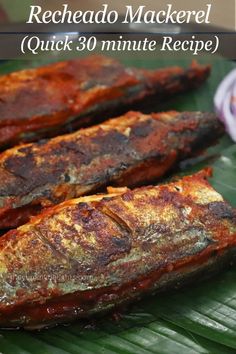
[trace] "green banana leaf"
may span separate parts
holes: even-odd
[[[99,319],[86,321],[35,332],[0,330],[0,353],[9,354],[63,354],[74,353],[91,354],[95,353],[108,354],[146,354],[150,353],[167,354],[190,354],[201,353],[224,354],[236,353],[236,270],[233,266],[219,273],[208,281],[200,280],[179,290],[144,298],[144,299],[123,310],[117,321],[111,314]],[[179,174],[189,174],[209,165],[214,166],[214,173],[210,183],[236,208],[236,146],[226,134],[219,142],[200,157],[186,161],[179,166]],[[151,106],[151,111],[172,109],[183,110],[213,110],[213,96],[216,88],[221,80],[235,65],[221,58],[212,57],[201,58],[201,62],[210,62],[213,68],[211,77],[205,85],[196,91],[187,93],[162,104]],[[133,58],[121,58],[125,64],[153,68],[157,66],[182,65],[189,63],[189,59],[164,58],[144,60],[137,57]],[[26,67],[33,66],[43,63],[36,61],[13,61],[0,65],[0,74]]]

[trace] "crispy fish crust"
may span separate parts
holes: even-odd
[[[15,144],[20,141],[34,141],[49,135],[56,135],[74,127],[81,127],[91,125],[100,120],[117,115],[118,110],[125,112],[129,106],[145,99],[150,96],[155,95],[155,100],[170,96],[196,87],[206,80],[210,72],[210,66],[201,66],[195,63],[188,69],[173,67],[151,71],[132,68],[124,68],[117,60],[103,56],[91,56],[86,58],[56,63],[43,67],[19,71],[0,77],[0,147]]]
[[[210,185],[206,180],[207,171],[171,183],[155,187],[145,187],[131,191],[114,191],[110,195],[83,197],[62,203],[33,218],[31,222],[7,233],[0,240],[0,325],[6,327],[26,327],[43,326],[85,317],[108,310],[139,297],[148,292],[153,292],[178,283],[220,263],[223,258],[230,259],[235,252],[236,236],[236,213]]]
[[[162,176],[175,165],[177,161],[196,152],[209,144],[223,132],[222,126],[213,113],[187,112],[180,113],[172,111],[163,113],[147,115],[137,112],[131,112],[119,118],[113,119],[97,126],[81,130],[75,133],[16,147],[6,151],[0,155],[0,228],[6,228],[15,227],[26,222],[31,215],[36,215],[44,207],[56,204],[65,200],[91,193],[110,184],[114,186],[126,185],[131,187],[139,185],[145,182],[150,182]]]

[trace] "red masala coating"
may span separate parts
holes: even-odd
[[[21,145],[5,151],[0,156],[0,228],[15,227],[29,220],[29,217],[40,212],[42,208],[59,203],[65,200],[94,192],[109,185],[120,186],[136,186],[161,177],[175,165],[177,161],[193,154],[200,149],[207,146],[223,132],[222,126],[213,113],[185,112],[180,113],[172,111],[156,114],[145,115],[139,112],[130,112],[119,118],[113,119],[97,126],[85,129],[72,134],[60,136],[55,138],[25,145]]]
[[[230,207],[205,179],[209,173],[205,171],[169,184],[153,187],[145,187],[131,191],[118,190],[109,195],[85,197],[68,201],[49,209],[33,219],[27,224],[5,234],[0,240],[0,325],[6,327],[22,326],[26,328],[32,326],[42,326],[89,316],[93,314],[109,310],[121,304],[138,298],[148,292],[156,291],[183,281],[220,264],[223,259],[230,260],[235,253],[236,239],[236,210]]]
[[[128,106],[143,100],[148,97],[154,95],[159,99],[165,97],[197,87],[209,76],[210,66],[201,66],[195,63],[187,70],[177,67],[151,71],[124,67],[117,60],[103,56],[91,56],[85,58],[51,64],[40,68],[23,70],[6,75],[0,76],[0,146],[13,145],[20,141],[33,141],[49,135],[58,135],[59,131],[64,132],[69,123],[69,130],[73,126],[80,127],[92,125],[97,121],[116,115],[118,110],[126,111]]]

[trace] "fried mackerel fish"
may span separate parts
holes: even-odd
[[[134,300],[148,293],[164,289],[194,278],[196,275],[207,274],[217,266],[217,270],[227,261],[232,260],[236,250],[236,210],[230,207],[223,199],[209,184],[205,178],[209,172],[205,171],[172,183],[155,187],[144,187],[131,191],[115,191],[111,194],[82,197],[62,203],[33,218],[29,223],[10,231],[0,238],[0,327],[15,327],[36,328],[90,316],[116,308],[123,304]]]
[[[7,150],[0,155],[0,228],[10,228],[18,226],[28,221],[29,217],[38,213],[44,208],[68,199],[92,193],[108,185],[119,186],[137,186],[145,182],[150,182],[162,176],[168,171],[181,159],[192,154],[208,145],[224,131],[213,113],[187,112],[180,113],[172,111],[164,113],[145,115],[138,112],[130,112],[119,118],[113,119],[102,124],[79,131],[75,133],[20,146]]]
[[[148,97],[153,96],[155,101],[197,87],[206,80],[210,72],[210,66],[202,66],[194,63],[187,70],[179,67],[173,67],[156,70],[148,70],[123,67],[117,60],[103,56],[92,56],[85,58],[51,64],[47,66],[19,71],[0,77],[0,148],[9,145],[13,145],[20,141],[36,141],[41,137],[57,135],[61,132],[65,132],[72,129],[94,124],[98,118],[102,119],[126,112],[128,107],[144,100]]]

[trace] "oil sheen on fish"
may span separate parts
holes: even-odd
[[[29,223],[9,232],[0,238],[0,327],[32,327],[43,326],[90,316],[102,312],[107,311],[138,298],[149,292],[154,292],[183,281],[213,268],[225,259],[230,259],[235,252],[236,240],[236,210],[230,207],[223,199],[209,184],[206,179],[207,171],[165,185],[144,187],[131,191],[114,191],[110,195],[83,197],[64,202],[33,218]]]
[[[82,127],[95,124],[96,120],[100,121],[127,111],[127,107],[142,101],[150,96],[154,96],[156,101],[174,94],[185,91],[198,86],[206,80],[210,72],[210,66],[202,66],[194,63],[187,70],[179,67],[173,67],[156,70],[148,70],[123,67],[117,60],[103,56],[91,56],[85,58],[51,64],[47,66],[14,72],[0,77],[0,148],[9,145],[14,145],[20,141],[34,141],[49,135],[57,135],[61,132],[65,132],[69,129]]]
[[[180,113],[172,111],[163,113],[146,115],[138,112],[130,112],[119,118],[113,119],[102,124],[79,131],[75,133],[20,146],[7,150],[0,155],[0,228],[10,228],[18,226],[28,221],[29,216],[38,214],[43,207],[47,207],[66,200],[95,192],[108,185],[134,187],[161,177],[175,165],[177,161],[196,152],[209,144],[223,132],[221,124],[212,113],[189,112]]]

